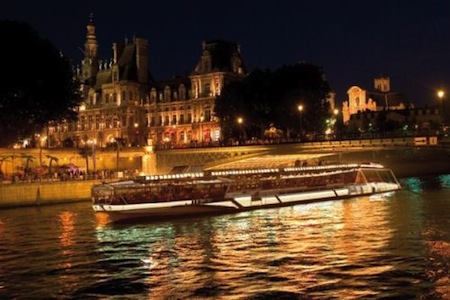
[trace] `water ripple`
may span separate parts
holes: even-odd
[[[5,299],[71,299],[75,298],[110,299],[358,299],[450,299],[450,284],[448,275],[450,268],[450,203],[447,176],[439,180],[428,180],[422,184],[418,178],[407,181],[419,192],[413,193],[406,190],[381,198],[362,197],[343,201],[326,202],[241,213],[223,216],[121,226],[105,226],[96,222],[88,202],[40,208],[13,209],[0,212],[0,298]],[[436,182],[442,182],[443,189],[436,189]]]

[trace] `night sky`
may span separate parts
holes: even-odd
[[[13,0],[0,3],[0,18],[27,21],[43,37],[49,39],[58,48],[79,63],[82,54],[79,48],[83,49],[89,13],[93,13],[100,47],[100,59],[110,59],[112,42],[121,42],[134,36],[145,38],[149,41],[150,71],[156,79],[167,79],[175,75],[192,71],[200,57],[202,41],[206,39],[223,39],[239,43],[244,61],[249,71],[258,68],[274,69],[283,65],[304,61],[321,66],[331,86],[337,93],[336,98],[339,103],[347,99],[347,89],[354,84],[373,91],[373,78],[382,75],[391,77],[391,91],[402,92],[417,106],[437,104],[436,89],[443,88],[450,91],[450,0],[406,0],[356,1],[352,0],[278,1],[206,1],[202,0],[180,1],[59,1]],[[8,46],[6,41],[2,41],[2,47]]]

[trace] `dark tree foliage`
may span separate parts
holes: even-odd
[[[65,120],[76,120],[77,116],[76,109],[80,100],[76,81],[73,78],[73,73],[69,60],[62,55],[48,40],[41,38],[35,30],[27,23],[15,21],[1,20],[0,25],[0,35],[4,42],[0,50],[2,61],[2,70],[3,76],[0,82],[0,146],[4,147],[23,138],[32,137],[35,133],[39,133],[47,123]]]
[[[257,137],[263,137],[266,130],[272,125],[286,133],[300,132],[300,113],[297,105],[303,105],[302,117],[302,127],[305,132],[321,132],[325,125],[325,119],[330,116],[329,105],[325,100],[330,90],[329,84],[325,79],[322,69],[316,65],[305,63],[300,63],[293,65],[286,65],[274,71],[266,70],[255,70],[241,81],[231,83],[226,86],[216,101],[215,108],[215,115],[220,119],[223,133],[225,139],[234,137],[243,125],[248,136]],[[242,125],[236,122],[240,116],[243,120]]]

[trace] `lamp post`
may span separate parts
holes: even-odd
[[[339,110],[338,109],[334,109],[333,111],[334,117],[335,115],[334,122],[334,131],[335,139],[337,139],[337,120],[339,112]]]
[[[441,89],[437,91],[437,95],[439,99],[440,104],[439,102],[441,112],[440,112],[442,120],[443,123],[444,121],[444,115],[445,117],[444,110],[444,100],[445,94],[444,90]]]
[[[121,145],[120,144],[121,140],[118,139],[120,138],[115,138],[116,146],[117,150],[116,148],[116,171],[118,176],[119,171],[119,167],[120,153],[120,149]]]
[[[95,179],[96,169],[96,158],[95,151],[96,139],[92,139],[94,140],[89,140],[90,145],[91,144],[92,148],[92,152],[93,168],[93,174]]]
[[[134,124],[135,132],[135,146],[139,146],[140,144],[139,129],[139,125],[136,121]]]
[[[243,138],[243,130],[242,126],[243,122],[243,118],[242,117],[238,117],[237,120],[237,121],[239,128],[240,133],[239,136],[239,143],[241,143],[241,141]]]
[[[299,123],[300,133],[300,137],[301,139],[303,135],[302,130],[303,129],[302,126],[302,116],[303,108],[304,108],[302,104],[300,104],[299,106],[298,104],[298,109],[300,116],[299,121],[300,121]]]
[[[43,145],[46,141],[47,137],[45,136],[40,136],[39,139],[39,165],[42,166],[42,153]]]
[[[204,134],[203,131],[203,125],[204,117],[202,114],[200,117],[200,125],[201,141],[201,147],[203,147],[204,138],[203,135]]]

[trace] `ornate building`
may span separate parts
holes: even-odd
[[[219,40],[213,40],[203,42],[203,52],[200,59],[191,75],[185,78],[181,77],[157,83],[151,85],[149,101],[145,103],[149,139],[161,147],[187,146],[216,143],[220,140],[221,134],[217,118],[213,114],[216,96],[220,95],[222,88],[229,82],[241,79],[245,74],[245,68],[240,53],[240,48],[236,44]]]
[[[141,38],[135,38],[122,44],[112,43],[112,58],[106,62],[98,59],[98,44],[92,17],[87,26],[87,32],[81,68],[77,68],[76,75],[80,81],[83,101],[79,109],[79,117],[77,122],[51,125],[47,129],[47,142],[50,147],[72,144],[78,148],[94,142],[99,148],[118,142],[130,146],[156,145],[160,147],[174,147],[193,146],[203,143],[217,143],[221,135],[219,124],[213,113],[216,96],[220,95],[222,88],[229,82],[241,79],[246,73],[239,46],[234,43],[220,40],[204,41],[202,47],[203,52],[195,69],[189,76],[162,81],[154,81],[148,69],[148,41]]]
[[[390,77],[380,77],[375,79],[374,82],[375,91],[370,92],[357,86],[351,86],[347,92],[348,96],[348,101],[343,101],[342,112],[343,120],[344,124],[347,124],[353,114],[362,113],[368,111],[397,110],[401,110],[412,107],[404,94],[390,91]]]

